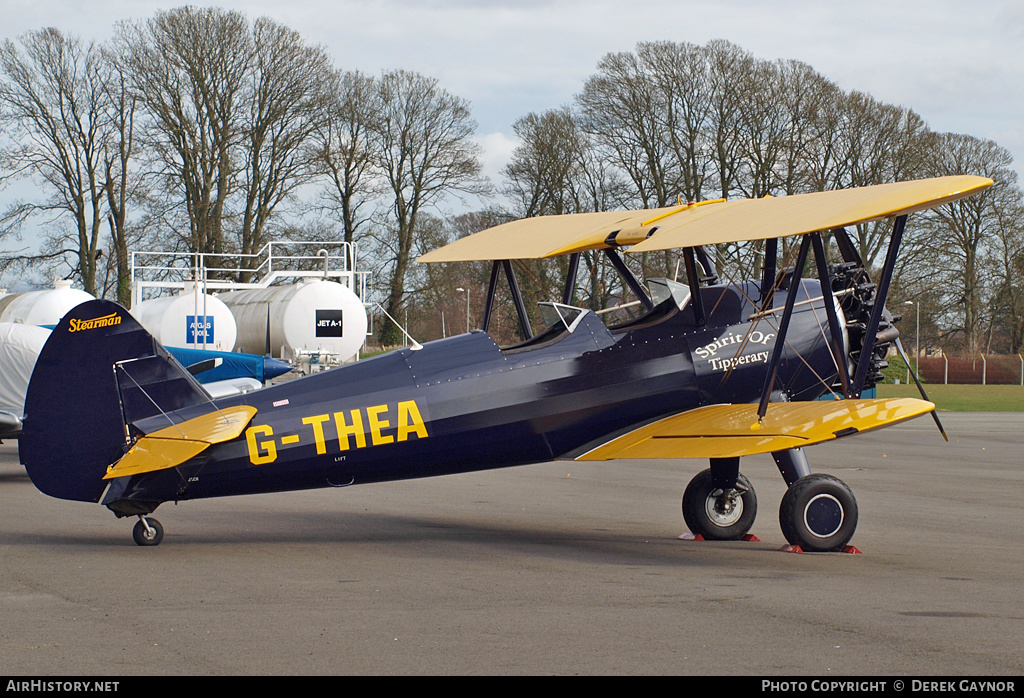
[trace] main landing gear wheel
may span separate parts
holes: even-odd
[[[133,528],[133,537],[136,543],[140,546],[156,546],[161,542],[164,534],[164,530],[162,525],[157,519],[140,516],[138,521]]]
[[[694,477],[685,490],[682,501],[682,513],[687,526],[694,535],[700,535],[706,540],[738,540],[748,533],[756,517],[757,507],[756,495],[748,480],[742,475],[738,476],[735,488],[727,490],[716,488],[713,483],[710,470],[705,470]]]
[[[856,529],[858,517],[857,503],[849,487],[839,479],[825,474],[811,474],[801,478],[791,485],[782,499],[780,507],[780,524],[785,538],[793,545],[799,545],[804,551],[823,552],[840,551],[848,544]]]

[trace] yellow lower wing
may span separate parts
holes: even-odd
[[[177,466],[202,452],[211,445],[228,441],[239,436],[257,412],[256,407],[244,406],[235,406],[212,412],[154,432],[140,438],[122,458],[108,468],[104,479],[109,479],[157,471]]]
[[[579,456],[575,460],[597,460],[657,458],[721,458],[746,456],[812,445],[844,436],[887,426],[931,412],[934,408],[934,403],[910,398],[868,399],[783,403],[771,403],[763,421],[758,423],[757,404],[713,405],[699,408],[665,418],[618,437]]]

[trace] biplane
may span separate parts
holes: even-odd
[[[830,475],[812,472],[804,448],[931,413],[935,406],[925,399],[874,399],[861,397],[879,379],[890,345],[899,341],[885,302],[908,215],[978,193],[993,183],[982,177],[955,176],[785,197],[686,204],[661,209],[552,216],[514,221],[465,237],[420,258],[423,263],[490,260],[492,268],[481,328],[461,335],[423,343],[242,395],[214,400],[122,307],[102,299],[81,304],[63,318],[42,350],[28,389],[20,456],[34,484],[48,496],[102,504],[119,517],[138,517],[133,534],[139,545],[157,545],[164,531],[152,514],[162,502],[417,478],[557,460],[706,459],[710,465],[691,479],[682,497],[683,518],[695,537],[727,541],[747,536],[756,515],[757,495],[739,467],[743,456],[771,453],[788,488],[780,506],[780,525],[788,542],[810,551],[839,551],[849,544],[857,523],[857,503],[848,486]],[[589,250],[606,256],[644,307],[642,315],[618,324],[607,324],[592,310],[572,306],[580,255]],[[545,328],[534,334],[511,262],[568,255],[568,272],[562,299],[540,304]],[[712,245],[763,239],[763,272],[758,279],[725,283],[718,281],[708,249]],[[873,280],[844,228],[886,218],[894,219],[884,267]],[[687,280],[636,279],[620,254],[679,249]],[[505,276],[526,341],[500,347],[487,332],[501,276]],[[778,269],[779,239],[800,236],[795,264]],[[828,261],[823,234],[835,242],[842,260]]]

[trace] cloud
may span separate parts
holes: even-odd
[[[1017,125],[1024,103],[1024,10],[1018,0],[995,0],[966,7],[958,0],[866,0],[856,3],[791,0],[757,3],[746,0],[636,0],[628,4],[615,0],[310,0],[298,4],[262,0],[237,3],[192,1],[192,5],[237,7],[250,17],[269,16],[301,33],[310,42],[324,45],[339,67],[372,74],[400,67],[437,78],[444,89],[470,102],[486,149],[499,148],[485,157],[488,174],[499,172],[508,155],[513,123],[522,116],[569,104],[607,52],[632,51],[638,42],[664,40],[701,44],[722,37],[765,60],[796,58],[846,89],[866,92],[883,102],[911,107],[937,131],[953,131],[996,140],[1024,162],[1024,147]],[[7,37],[54,23],[85,38],[106,39],[119,19],[142,20],[178,3],[144,0],[109,0],[81,3],[52,0],[6,3],[4,21]]]
[[[476,138],[483,150],[482,162],[483,166],[483,174],[496,184],[501,178],[501,172],[511,159],[515,149],[519,144],[518,139],[512,138],[500,131],[496,131]]]

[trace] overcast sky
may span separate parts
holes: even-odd
[[[486,153],[486,171],[494,180],[514,148],[512,125],[522,115],[568,104],[606,52],[633,51],[638,42],[664,40],[700,44],[721,37],[764,59],[798,59],[847,90],[861,90],[884,102],[913,108],[936,131],[951,131],[994,140],[1012,152],[1019,172],[1024,160],[1024,4],[1019,0],[864,0],[836,2],[827,0],[281,0],[242,2],[191,2],[244,11],[251,19],[266,15],[298,31],[309,42],[325,45],[339,67],[374,74],[399,67],[439,79],[442,88],[470,101]],[[120,19],[138,20],[185,3],[131,0],[0,0],[0,25],[5,39],[49,25],[88,39],[107,40]]]

